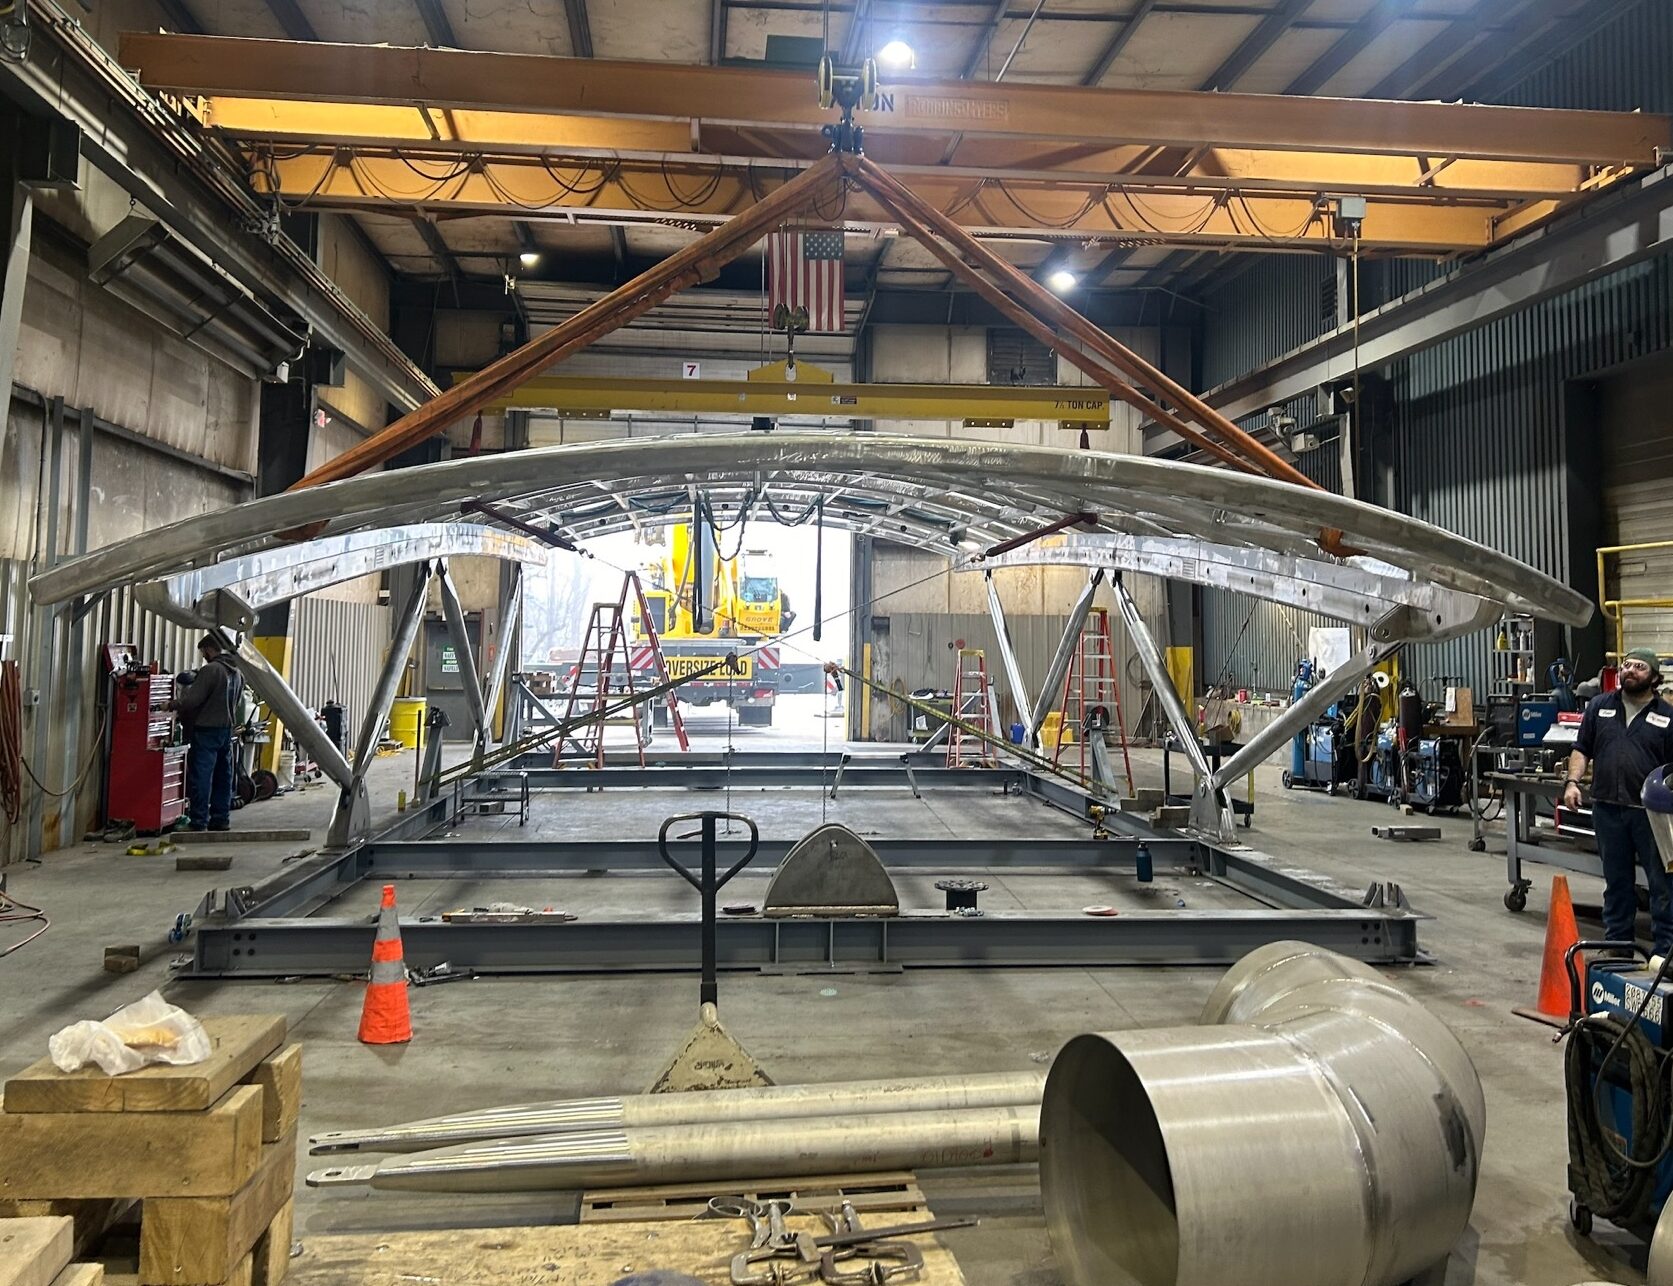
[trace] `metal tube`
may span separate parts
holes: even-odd
[[[240,670],[251,687],[269,707],[300,748],[309,753],[328,778],[345,791],[351,791],[355,785],[353,772],[346,759],[281,675],[272,666],[246,634],[235,648]]]
[[[1199,778],[1209,778],[1210,769],[1191,717],[1166,668],[1165,660],[1119,572],[1111,578],[1114,595],[1130,638],[1180,746]]]
[[[1360,962],[1299,942],[1262,946],[1233,967],[1211,994],[1200,1027],[1078,1036],[1061,1051],[1049,1075],[1042,1108],[1042,1192],[1054,1254],[1067,1286],[1199,1286],[1232,1281],[1244,1286],[1339,1282],[1394,1286],[1443,1261],[1469,1222],[1480,1162],[1486,1108],[1478,1075],[1454,1034],[1418,1002]]]
[[[443,1192],[509,1192],[637,1186],[677,1182],[722,1182],[744,1179],[1025,1163],[1037,1158],[1039,1134],[1039,1109],[1013,1105],[958,1112],[927,1112],[608,1130],[491,1141],[390,1158],[377,1165],[333,1167],[309,1173],[307,1184],[318,1187],[351,1186]]]
[[[455,1144],[534,1135],[642,1127],[941,1111],[1039,1103],[1046,1077],[1043,1070],[954,1077],[910,1078],[567,1100],[523,1104],[421,1120],[379,1129],[327,1132],[310,1138],[311,1154],[357,1151],[411,1152]]]
[[[501,616],[500,629],[500,642],[491,671],[485,702],[485,709],[490,729],[492,719],[499,706],[513,658],[524,598],[524,586],[521,567],[513,563],[512,568],[513,583],[510,599]],[[488,728],[483,736],[486,743]],[[508,736],[505,741],[513,740]]]
[[[1217,791],[1243,773],[1251,770],[1323,714],[1326,709],[1358,684],[1379,664],[1398,649],[1398,645],[1373,644],[1347,664],[1318,682],[1300,700],[1293,703],[1284,713],[1253,736],[1211,776],[1211,784]]]
[[[461,682],[476,731],[479,751],[488,737],[488,722],[481,684],[462,606],[445,560],[438,560],[437,569],[441,597],[450,635],[457,650]]]
[[[1033,721],[1033,709],[1009,632],[1007,621],[992,571],[984,571],[988,605],[1001,658],[1015,707],[1020,718],[1025,721],[1025,738],[1031,737],[1034,729],[1027,725]]]
[[[363,780],[373,758],[378,736],[389,713],[422,621],[431,573],[431,564],[426,560],[416,567],[413,588],[397,619],[388,655],[362,723],[356,744],[353,771],[355,781]]]
[[[1074,653],[1079,644],[1080,632],[1092,605],[1097,588],[1104,576],[1102,568],[1092,572],[1085,586],[1070,611],[1065,629],[1051,661],[1032,709],[1029,727],[1025,730],[1031,743],[1056,699],[1060,699],[1065,678]]]

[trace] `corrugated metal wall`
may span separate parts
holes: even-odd
[[[1565,403],[1567,382],[1673,347],[1673,263],[1663,256],[1433,348],[1385,370],[1394,391],[1396,504],[1402,510],[1523,559],[1562,579],[1569,576]],[[1536,106],[1673,111],[1673,3],[1644,0],[1502,94],[1501,101]],[[1330,261],[1308,256],[1267,256],[1207,297],[1202,350],[1204,383],[1208,387],[1271,360],[1329,328],[1321,307],[1321,286]],[[1260,606],[1232,651],[1249,604],[1228,596],[1205,596],[1203,673],[1287,675],[1297,655],[1295,638],[1277,611]],[[1488,683],[1491,639],[1486,634],[1410,651],[1406,664],[1418,677],[1461,676],[1480,690]],[[1433,280],[1441,268],[1419,260],[1366,263],[1362,275],[1363,307],[1375,307]],[[1309,475],[1339,488],[1335,460],[1319,473],[1304,459]]]
[[[33,772],[54,794],[43,801],[45,849],[74,841],[99,823],[103,784],[104,677],[100,651],[105,643],[133,643],[145,659],[157,661],[165,670],[176,671],[196,665],[196,632],[182,629],[139,607],[127,588],[105,595],[76,627],[64,616],[59,616],[52,650],[59,659],[60,683],[37,704],[24,709],[23,754]],[[25,689],[30,688],[31,660],[37,650],[36,615],[26,587],[31,565],[21,560],[0,558],[0,635],[12,636],[6,655],[20,661]],[[0,818],[0,866],[29,857],[30,805],[39,795],[32,783],[25,788],[25,811],[18,825],[8,827]],[[35,738],[40,719],[51,721],[47,761],[38,763]]]
[[[316,709],[334,700],[347,707],[351,736],[371,704],[372,692],[389,646],[392,613],[388,605],[341,600],[311,595],[294,602],[291,617],[292,659],[292,685],[304,703]]]

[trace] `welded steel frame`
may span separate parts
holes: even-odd
[[[877,846],[887,868],[902,872],[997,868],[1017,873],[1120,872],[1134,868],[1140,843],[1165,860],[1187,855],[1204,877],[1249,897],[1251,909],[1133,911],[1109,919],[1065,911],[995,912],[971,918],[940,911],[915,911],[888,919],[723,919],[718,931],[722,968],[864,971],[925,967],[1107,966],[1132,963],[1218,963],[1269,942],[1299,938],[1378,964],[1418,962],[1417,914],[1377,885],[1360,898],[1260,853],[1153,828],[1133,816],[1106,814],[1109,837],[881,841]],[[190,977],[322,976],[362,969],[375,928],[372,917],[331,915],[332,904],[365,880],[622,876],[636,879],[660,865],[650,841],[501,842],[467,837],[421,838],[454,823],[476,794],[493,792],[492,774],[483,774],[419,810],[374,840],[291,865],[258,885],[208,900],[195,926]],[[686,970],[695,967],[699,925],[695,916],[658,914],[624,918],[463,925],[420,916],[402,922],[406,961],[417,969],[445,961],[486,972],[606,973]],[[1065,782],[1029,770],[972,770],[976,781],[943,789],[1009,789],[1091,822],[1094,800]],[[766,842],[762,863],[781,857],[790,841]],[[770,769],[754,766],[733,770],[745,782]]]

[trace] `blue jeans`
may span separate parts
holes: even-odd
[[[1637,908],[1635,870],[1643,869],[1648,887],[1654,943],[1657,953],[1667,953],[1673,946],[1673,887],[1664,868],[1646,812],[1642,809],[1607,803],[1593,804],[1594,829],[1606,881],[1603,909],[1605,935],[1609,940],[1634,941]]]
[[[229,822],[232,805],[233,787],[232,735],[230,727],[202,727],[192,729],[189,736],[190,749],[187,775],[188,821],[193,827],[224,826]]]

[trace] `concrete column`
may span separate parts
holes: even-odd
[[[0,235],[5,238],[0,244],[0,391],[4,392],[3,402],[9,404],[21,327],[21,317],[30,256],[32,225],[32,201],[29,187],[22,181],[25,120],[16,114],[0,111]]]

